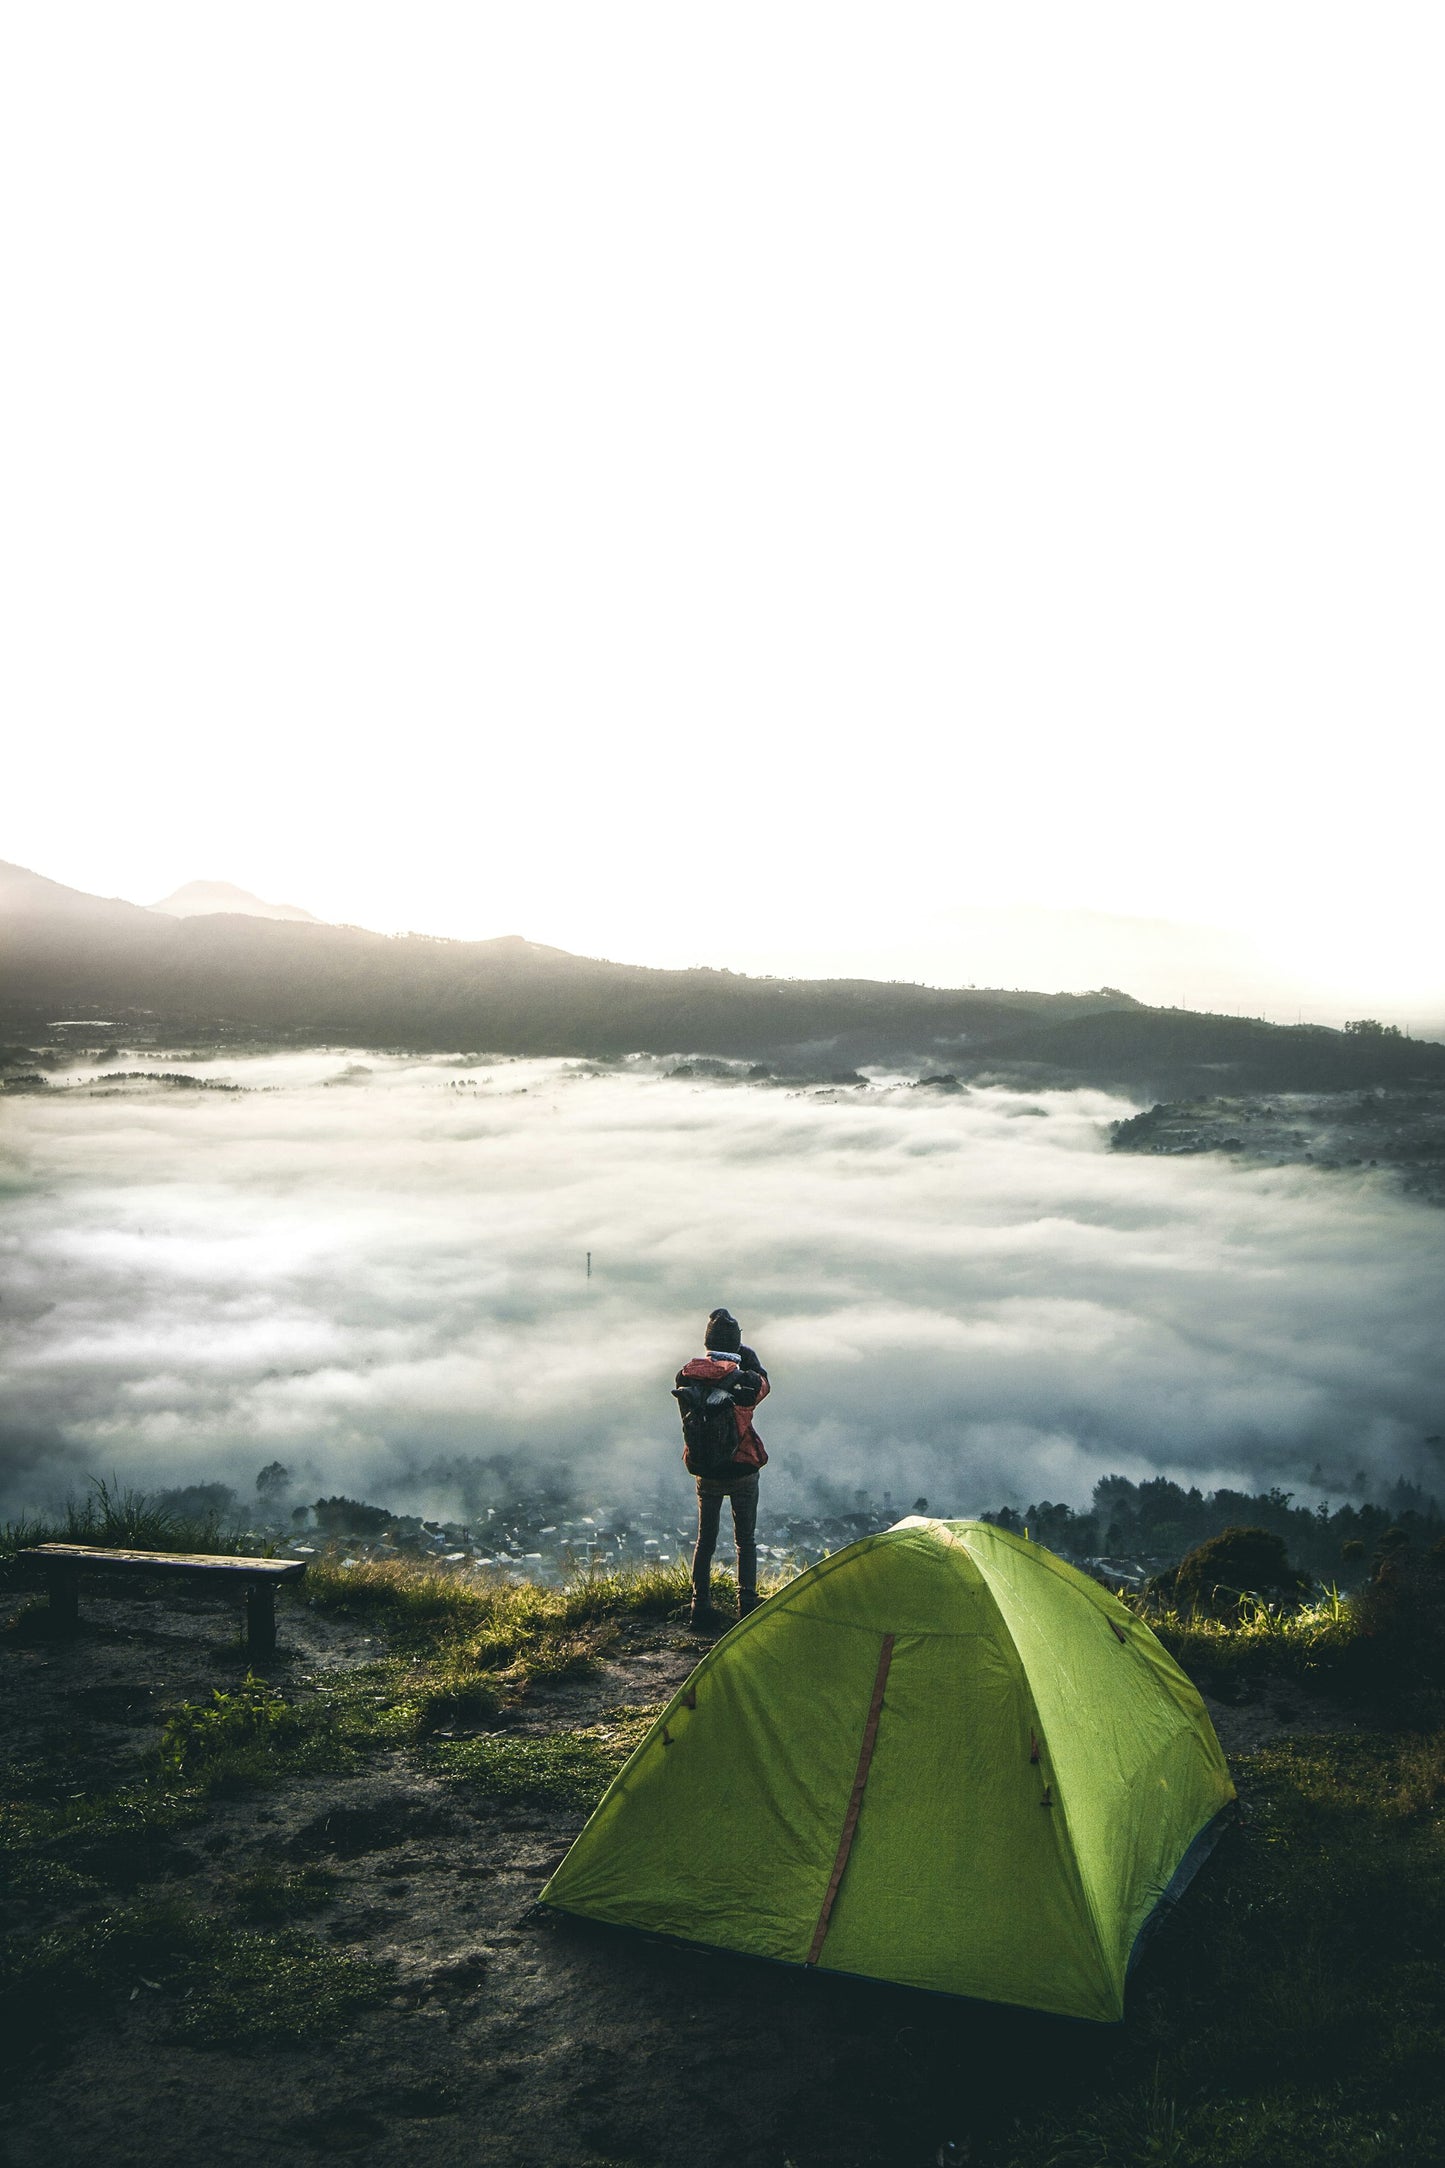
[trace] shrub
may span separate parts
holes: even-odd
[[[1381,1668],[1406,1687],[1445,1685],[1445,1546],[1438,1544],[1423,1554],[1405,1542],[1390,1544],[1387,1535],[1370,1579],[1352,1601],[1359,1632]]]
[[[1231,1527],[1191,1549],[1177,1565],[1148,1583],[1149,1595],[1180,1610],[1217,1618],[1238,1617],[1252,1599],[1301,1604],[1309,1598],[1310,1580],[1289,1564],[1283,1538],[1259,1527]]]
[[[391,1511],[340,1495],[314,1501],[314,1510],[317,1528],[325,1535],[336,1537],[370,1538],[382,1535],[392,1524],[396,1517]]]

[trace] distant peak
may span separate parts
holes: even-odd
[[[312,913],[294,904],[268,902],[232,883],[216,881],[192,881],[181,886],[166,898],[148,907],[154,911],[176,917],[224,913],[315,924],[324,923]]]

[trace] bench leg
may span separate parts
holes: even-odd
[[[276,1644],[274,1585],[269,1582],[248,1582],[246,1594],[247,1628],[247,1654],[252,1660],[269,1658],[275,1654]]]
[[[75,1566],[62,1562],[46,1561],[45,1573],[52,1631],[58,1635],[69,1635],[78,1631],[78,1574]]]

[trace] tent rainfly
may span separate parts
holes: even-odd
[[[1144,1623],[1107,1591],[1042,1547],[981,1522],[912,1518],[830,1556],[779,1591],[711,1650],[627,1762],[541,1894],[565,1912],[761,1957],[1097,2021],[1122,2018],[1127,1971],[1146,1922],[1180,1891],[1204,1856],[1235,1790],[1200,1696]]]

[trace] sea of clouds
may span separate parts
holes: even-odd
[[[305,1497],[338,1491],[426,1513],[471,1511],[499,1455],[526,1481],[563,1481],[595,1503],[683,1483],[671,1382],[714,1304],[731,1306],[774,1375],[763,1417],[777,1504],[849,1502],[856,1488],[956,1514],[1046,1497],[1082,1504],[1103,1472],[1306,1491],[1316,1463],[1337,1499],[1362,1469],[1374,1487],[1429,1472],[1419,1441],[1445,1428],[1438,1325],[1445,1216],[1395,1195],[1384,1176],[1110,1154],[1106,1123],[1134,1108],[1103,1093],[936,1092],[899,1083],[826,1093],[668,1076],[650,1062],[599,1073],[559,1062],[452,1063],[310,1053],[183,1064],[188,1073],[244,1083],[246,1091],[97,1094],[95,1074],[5,1104],[0,1252],[0,1514],[47,1508],[98,1474],[152,1487],[221,1479],[251,1495],[259,1466],[279,1457]]]

